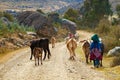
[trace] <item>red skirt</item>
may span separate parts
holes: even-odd
[[[95,53],[90,53],[90,60],[96,60],[94,59],[102,60],[102,55],[101,55],[97,57],[93,54]]]

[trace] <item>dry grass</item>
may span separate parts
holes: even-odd
[[[6,48],[8,47],[0,47],[0,55],[3,54],[7,53],[8,52],[12,51],[13,50]]]
[[[0,55],[0,63],[1,63],[5,62],[9,59],[15,54],[16,54],[22,50],[24,50],[28,49],[28,47],[24,48],[26,47],[22,48],[18,50],[10,51],[9,53],[1,54]]]
[[[111,67],[114,67],[120,65],[120,57],[118,56],[119,57],[115,57],[112,62],[111,65]]]
[[[104,44],[105,44],[105,52],[109,52],[108,51],[116,46],[120,46],[120,42],[118,41],[120,37],[120,29],[119,25],[113,26],[105,19],[101,20],[98,26],[99,27],[96,27],[95,31],[98,35],[99,33],[99,35],[102,39]]]
[[[64,41],[64,38],[68,35],[65,35],[69,32],[65,29],[63,29],[59,28],[57,34],[56,38],[58,42]]]

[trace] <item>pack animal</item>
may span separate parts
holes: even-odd
[[[55,47],[56,39],[55,37],[51,37],[51,41],[52,47],[53,49]]]
[[[82,49],[85,55],[87,65],[89,62],[88,62],[90,51],[89,47],[90,49],[90,43],[86,40],[80,41],[82,44],[83,42]]]
[[[42,61],[42,55],[43,49],[41,48],[35,47],[33,50],[34,57],[35,61],[35,65],[37,65],[36,62],[37,59],[38,61],[38,66],[39,64],[39,57],[41,61],[41,66],[43,64]]]
[[[75,56],[75,50],[77,47],[77,43],[75,39],[73,38],[69,39],[66,43],[67,49],[69,50],[70,54],[70,58],[68,59],[75,60],[74,56],[75,58],[76,54]]]
[[[31,55],[30,60],[32,60],[33,53],[33,49],[36,47],[43,48],[45,54],[44,55],[43,61],[44,60],[45,60],[47,52],[48,52],[48,59],[49,59],[51,55],[49,47],[49,39],[45,38],[41,38],[40,40],[35,40],[31,41],[31,46],[30,44],[31,51]]]

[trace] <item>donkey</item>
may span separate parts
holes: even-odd
[[[49,59],[51,55],[49,47],[49,39],[45,38],[40,38],[42,39],[36,40],[31,41],[31,46],[30,44],[31,51],[31,55],[30,60],[32,60],[33,50],[35,47],[43,48],[45,54],[43,60],[45,60],[47,52],[48,52],[48,59]]]
[[[82,48],[83,51],[85,55],[87,65],[88,63],[88,62],[90,51],[90,42],[89,44],[88,40],[83,40],[79,42],[83,43]]]
[[[70,38],[66,43],[67,49],[69,50],[70,54],[70,58],[68,59],[75,60],[74,56],[75,58],[76,54],[75,56],[75,50],[77,47],[77,43],[75,39],[74,38]]]
[[[41,48],[35,47],[33,50],[33,52],[35,60],[35,65],[37,65],[36,62],[37,59],[38,61],[38,66],[39,64],[39,57],[41,61],[41,66],[43,64],[42,61],[42,55],[43,49]]]

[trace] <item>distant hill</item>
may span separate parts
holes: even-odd
[[[41,9],[46,12],[54,11],[62,8],[62,7],[70,5],[74,3],[78,3],[84,0],[0,0],[0,10],[11,9],[27,10],[32,10]]]
[[[85,4],[83,2],[85,1],[80,0],[82,1],[71,3],[70,5],[62,7],[61,9],[55,11],[57,12],[61,14],[62,14],[70,8],[79,9],[80,8]],[[109,0],[110,3],[113,11],[115,12],[116,5],[119,4],[120,4],[120,0]]]
[[[64,13],[70,8],[76,9],[80,9],[83,5],[83,2],[76,2],[69,5],[70,6],[65,6],[60,9],[55,11],[56,12],[60,13],[58,14],[63,14]]]
[[[112,6],[113,11],[115,11],[116,5],[119,4],[120,4],[120,0],[109,0]]]
[[[26,10],[33,11],[37,9],[41,9],[42,11],[47,12],[55,11],[61,14],[62,14],[70,8],[74,8],[76,9],[80,8],[83,4],[83,1],[85,0],[0,0],[0,10],[12,9],[17,10],[15,9],[19,10],[23,10],[21,11]],[[120,0],[109,0],[112,6],[113,11],[115,11],[115,8],[117,4],[120,4]]]
[[[78,2],[82,0],[0,0],[1,1],[13,1],[17,2],[22,1],[33,1],[46,2],[53,1],[57,1],[70,2]]]

